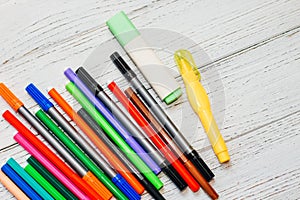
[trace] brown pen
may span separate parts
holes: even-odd
[[[218,195],[214,189],[212,187],[205,179],[190,160],[187,159],[187,158],[181,151],[173,141],[167,133],[161,126],[160,124],[151,113],[146,106],[137,95],[133,90],[131,87],[130,87],[125,90],[125,93],[127,96],[140,112],[153,128],[161,137],[171,148],[179,157],[180,159],[188,170],[194,177],[209,196],[213,199],[218,199]]]

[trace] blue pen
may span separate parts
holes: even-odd
[[[42,198],[26,183],[11,167],[7,164],[6,164],[2,166],[1,170],[17,185],[30,199],[37,200],[42,200]]]
[[[36,191],[43,199],[48,200],[54,200],[51,195],[42,188],[27,172],[12,158],[10,158],[7,162],[8,165],[23,179],[26,183],[32,187],[32,189]]]
[[[102,182],[116,197],[123,198],[118,196],[120,194],[125,197],[119,190],[120,190],[131,200],[138,200],[142,197],[134,190],[120,174],[117,174],[105,160],[100,153],[97,152],[74,128],[63,116],[54,106],[33,84],[29,84],[26,88],[26,90],[36,102],[40,105],[42,109],[50,115],[54,120],[69,136],[81,149],[85,153],[89,156],[89,157],[97,166],[99,171],[104,171],[106,175],[110,177],[110,179],[102,179]],[[96,176],[100,179],[101,181],[101,177]],[[89,169],[93,172],[93,169]],[[98,173],[94,174],[97,175]]]
[[[141,158],[149,167],[155,174],[158,174],[161,170],[159,166],[155,163],[149,155],[132,136],[121,124],[120,122],[115,119],[113,115],[98,98],[95,97],[91,92],[84,84],[69,67],[64,73],[69,80],[75,84],[95,107],[103,116],[113,127],[128,144]]]

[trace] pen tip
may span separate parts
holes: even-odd
[[[113,61],[118,59],[120,56],[118,52],[114,52],[114,53],[110,55],[110,59]]]

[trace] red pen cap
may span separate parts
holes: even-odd
[[[7,88],[4,83],[0,83],[0,94],[7,103],[16,111],[22,106],[24,105],[23,102],[22,102]]]

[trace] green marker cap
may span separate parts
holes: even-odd
[[[140,35],[140,33],[133,24],[126,14],[122,11],[117,14],[109,19],[106,23],[112,33],[123,47],[129,42],[136,37]]]
[[[182,91],[181,88],[179,88],[177,89],[171,93],[166,97],[162,100],[168,105],[175,101],[176,100],[182,95]]]

